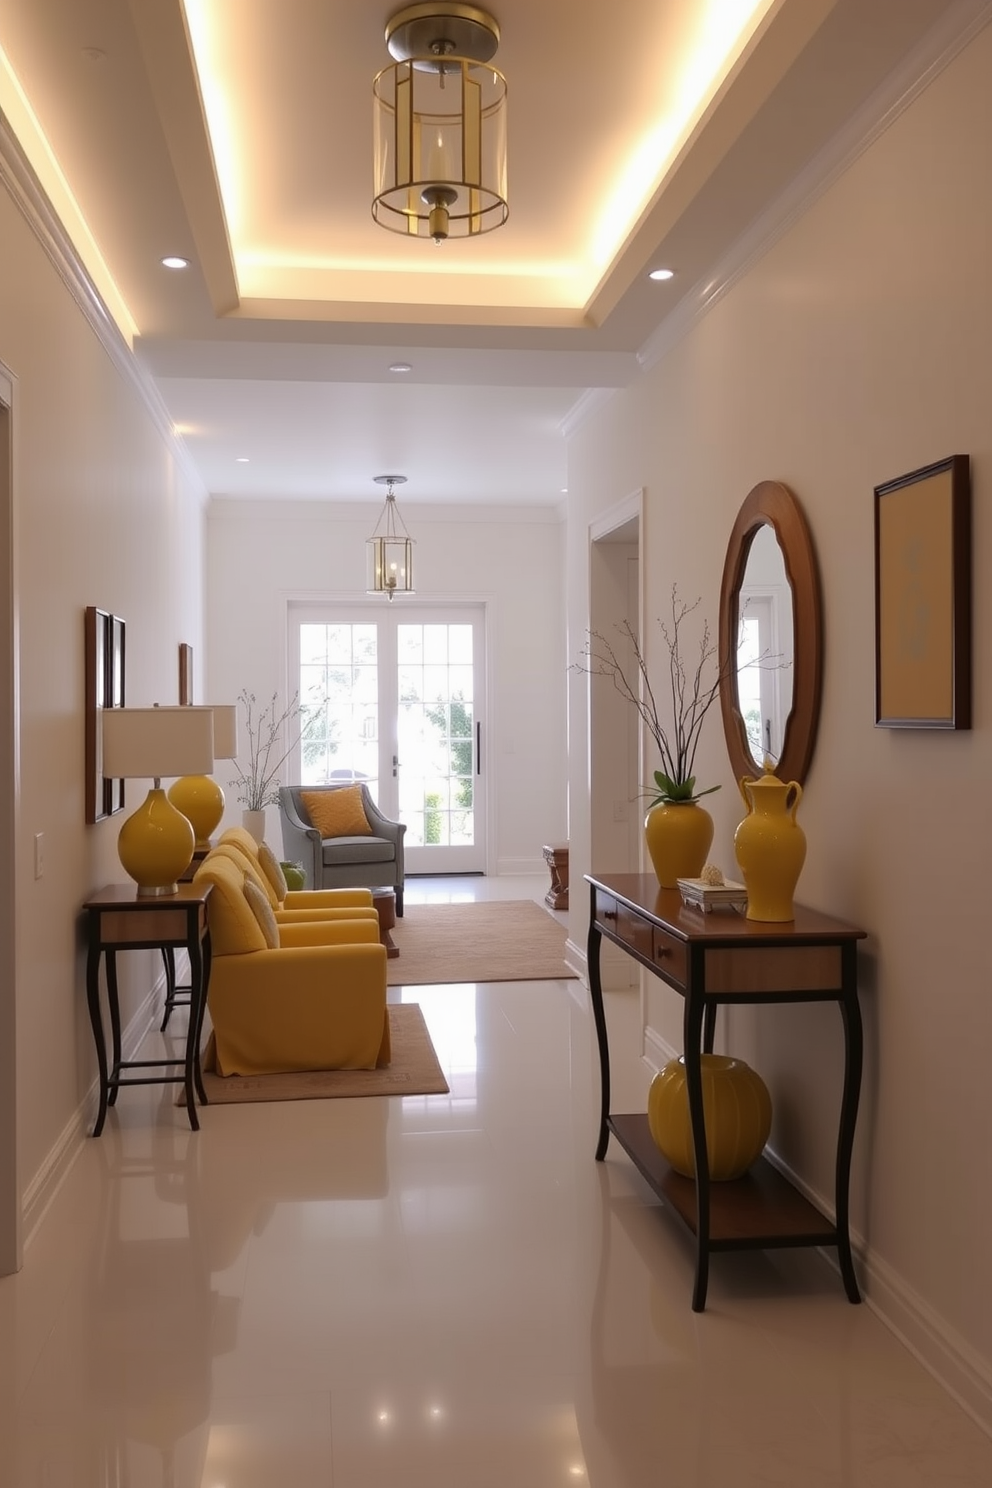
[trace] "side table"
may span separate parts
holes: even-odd
[[[550,872],[551,885],[545,896],[545,903],[554,910],[567,910],[569,906],[569,848],[567,843],[559,845],[544,845],[542,851]]]
[[[783,924],[750,921],[735,912],[706,914],[682,903],[679,891],[660,889],[654,874],[585,875],[592,893],[587,948],[590,993],[600,1055],[601,1113],[596,1159],[603,1161],[612,1134],[657,1195],[675,1211],[696,1237],[696,1270],[692,1309],[704,1310],[711,1254],[722,1251],[793,1246],[835,1247],[847,1299],[860,1302],[849,1231],[849,1183],[863,1062],[862,1024],[858,998],[857,943],[866,936],[860,928],[797,905],[794,920]],[[844,1033],[844,1073],[836,1145],[833,1218],[819,1211],[763,1156],[741,1179],[719,1183],[709,1180],[700,1055],[712,1052],[717,1009],[720,1004],[776,1004],[831,1001],[839,1007]],[[611,1110],[609,1049],[600,968],[600,943],[606,937],[683,998],[683,1053],[694,1154],[695,1180],[671,1169],[652,1140],[646,1112],[616,1113]]]
[[[210,958],[206,908],[211,886],[180,883],[176,893],[160,897],[138,897],[136,884],[110,885],[88,899],[83,906],[87,915],[87,1002],[97,1055],[100,1088],[98,1112],[92,1135],[101,1135],[109,1105],[114,1105],[121,1085],[179,1083],[185,1086],[187,1113],[192,1129],[199,1130],[195,1097],[206,1103],[199,1058]],[[157,949],[170,961],[176,949],[187,950],[190,965],[189,1020],[185,1052],[182,1058],[147,1060],[123,1060],[116,958],[118,950]],[[111,1056],[109,1064],[100,995],[100,958],[105,958],[108,1012],[111,1032]],[[127,1071],[159,1071],[129,1075]]]

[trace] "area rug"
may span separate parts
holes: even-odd
[[[390,986],[573,978],[577,975],[564,962],[566,931],[562,924],[533,900],[409,905],[390,933],[401,954],[387,963]]]
[[[420,1008],[415,1004],[389,1005],[392,1062],[388,1067],[374,1070],[301,1072],[297,1073],[220,1077],[208,1067],[212,1062],[212,1035],[204,1054],[203,1080],[209,1104],[400,1095],[445,1094],[450,1090],[442,1072]],[[185,1092],[181,1092],[176,1104],[184,1104]]]

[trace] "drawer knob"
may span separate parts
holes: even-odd
[[[606,920],[617,920],[617,910],[604,910],[603,917]]]

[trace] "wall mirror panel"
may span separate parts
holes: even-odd
[[[742,505],[729,540],[721,591],[719,627],[722,713],[727,746],[736,779],[760,774],[766,757],[773,761],[776,774],[783,780],[804,783],[814,748],[819,712],[822,672],[821,601],[814,551],[805,518],[793,493],[782,483],[766,481],[755,486]]]

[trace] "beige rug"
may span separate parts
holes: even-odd
[[[532,900],[511,900],[478,903],[409,905],[390,934],[401,955],[388,961],[388,982],[390,986],[574,978],[577,974],[564,964],[566,929],[555,917]]]
[[[392,1062],[389,1067],[373,1070],[343,1071],[320,1071],[252,1076],[220,1077],[207,1067],[212,1061],[212,1035],[204,1054],[203,1080],[209,1104],[398,1095],[444,1094],[449,1091],[420,1009],[416,1004],[389,1005]],[[184,1090],[177,1100],[177,1104],[184,1104]]]

